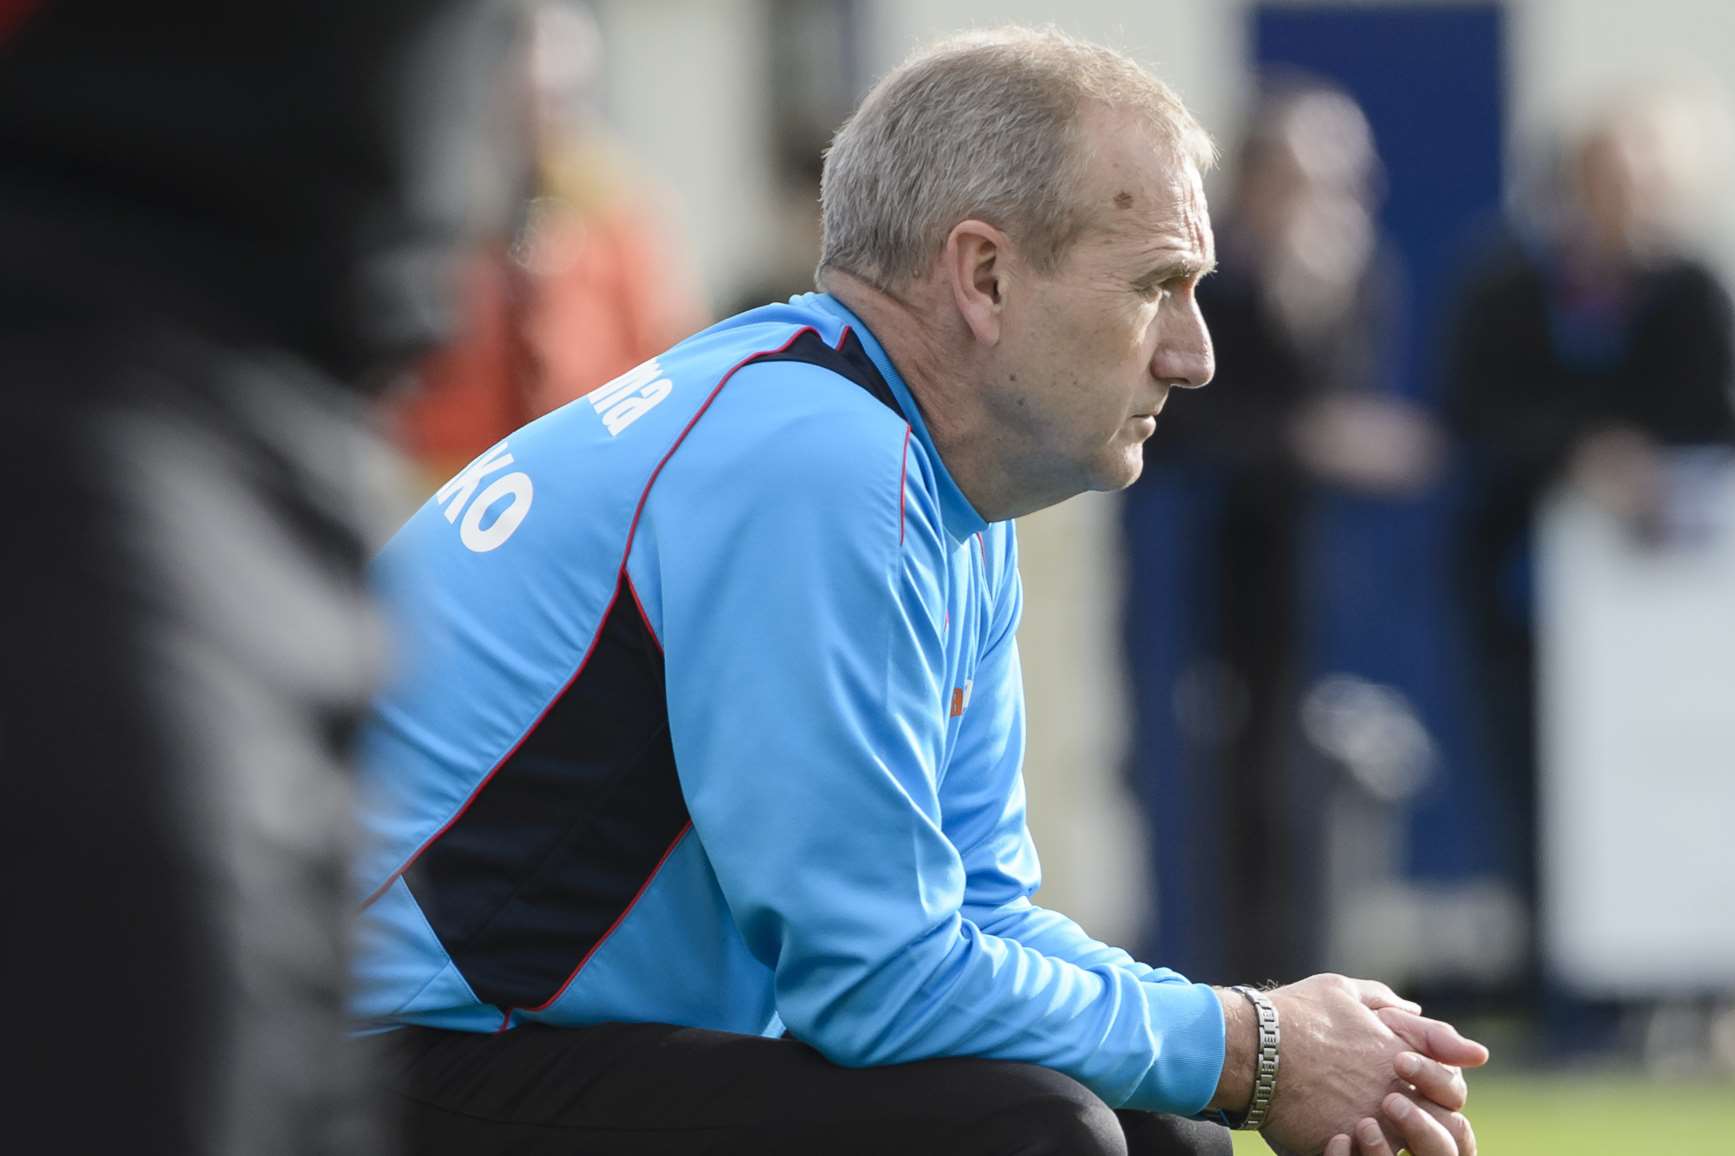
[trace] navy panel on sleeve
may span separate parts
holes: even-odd
[[[675,770],[668,725],[661,649],[644,621],[623,575],[595,648],[573,681],[452,826],[406,873],[405,880],[448,953],[480,1000],[503,1007],[534,1008],[555,995],[631,904],[688,820]]]

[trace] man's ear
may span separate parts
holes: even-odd
[[[1008,265],[1009,249],[1005,234],[993,226],[976,219],[968,219],[957,224],[949,233],[942,256],[943,272],[963,321],[978,342],[990,346],[997,344],[1001,333],[1009,271]]]

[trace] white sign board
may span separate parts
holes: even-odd
[[[1617,996],[1735,989],[1735,470],[1726,457],[1687,456],[1674,465],[1668,529],[1657,543],[1645,545],[1584,498],[1563,492],[1545,510],[1538,525],[1537,574],[1543,948],[1556,975],[1586,994]]]

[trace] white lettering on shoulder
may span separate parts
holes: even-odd
[[[586,395],[587,399],[601,418],[611,437],[619,434],[668,397],[672,391],[672,381],[664,375],[657,359],[651,359]]]
[[[502,441],[478,458],[438,490],[434,500],[443,506],[447,522],[459,523],[460,539],[467,548],[476,553],[489,552],[504,544],[528,515],[534,496],[534,487],[528,474],[519,470],[499,477],[477,493],[483,479],[514,463],[506,441]],[[483,518],[502,503],[491,521],[484,527]]]

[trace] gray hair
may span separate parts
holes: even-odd
[[[1086,163],[1079,127],[1082,114],[1091,105],[1141,114],[1176,156],[1206,170],[1215,162],[1215,145],[1171,89],[1119,51],[1071,38],[1055,29],[1006,28],[956,35],[924,48],[879,81],[837,133],[825,156],[821,185],[823,240],[817,280],[829,269],[851,273],[887,290],[923,274],[957,222],[975,216],[1013,236],[1039,271],[1052,270],[1090,220],[1077,191]]]

